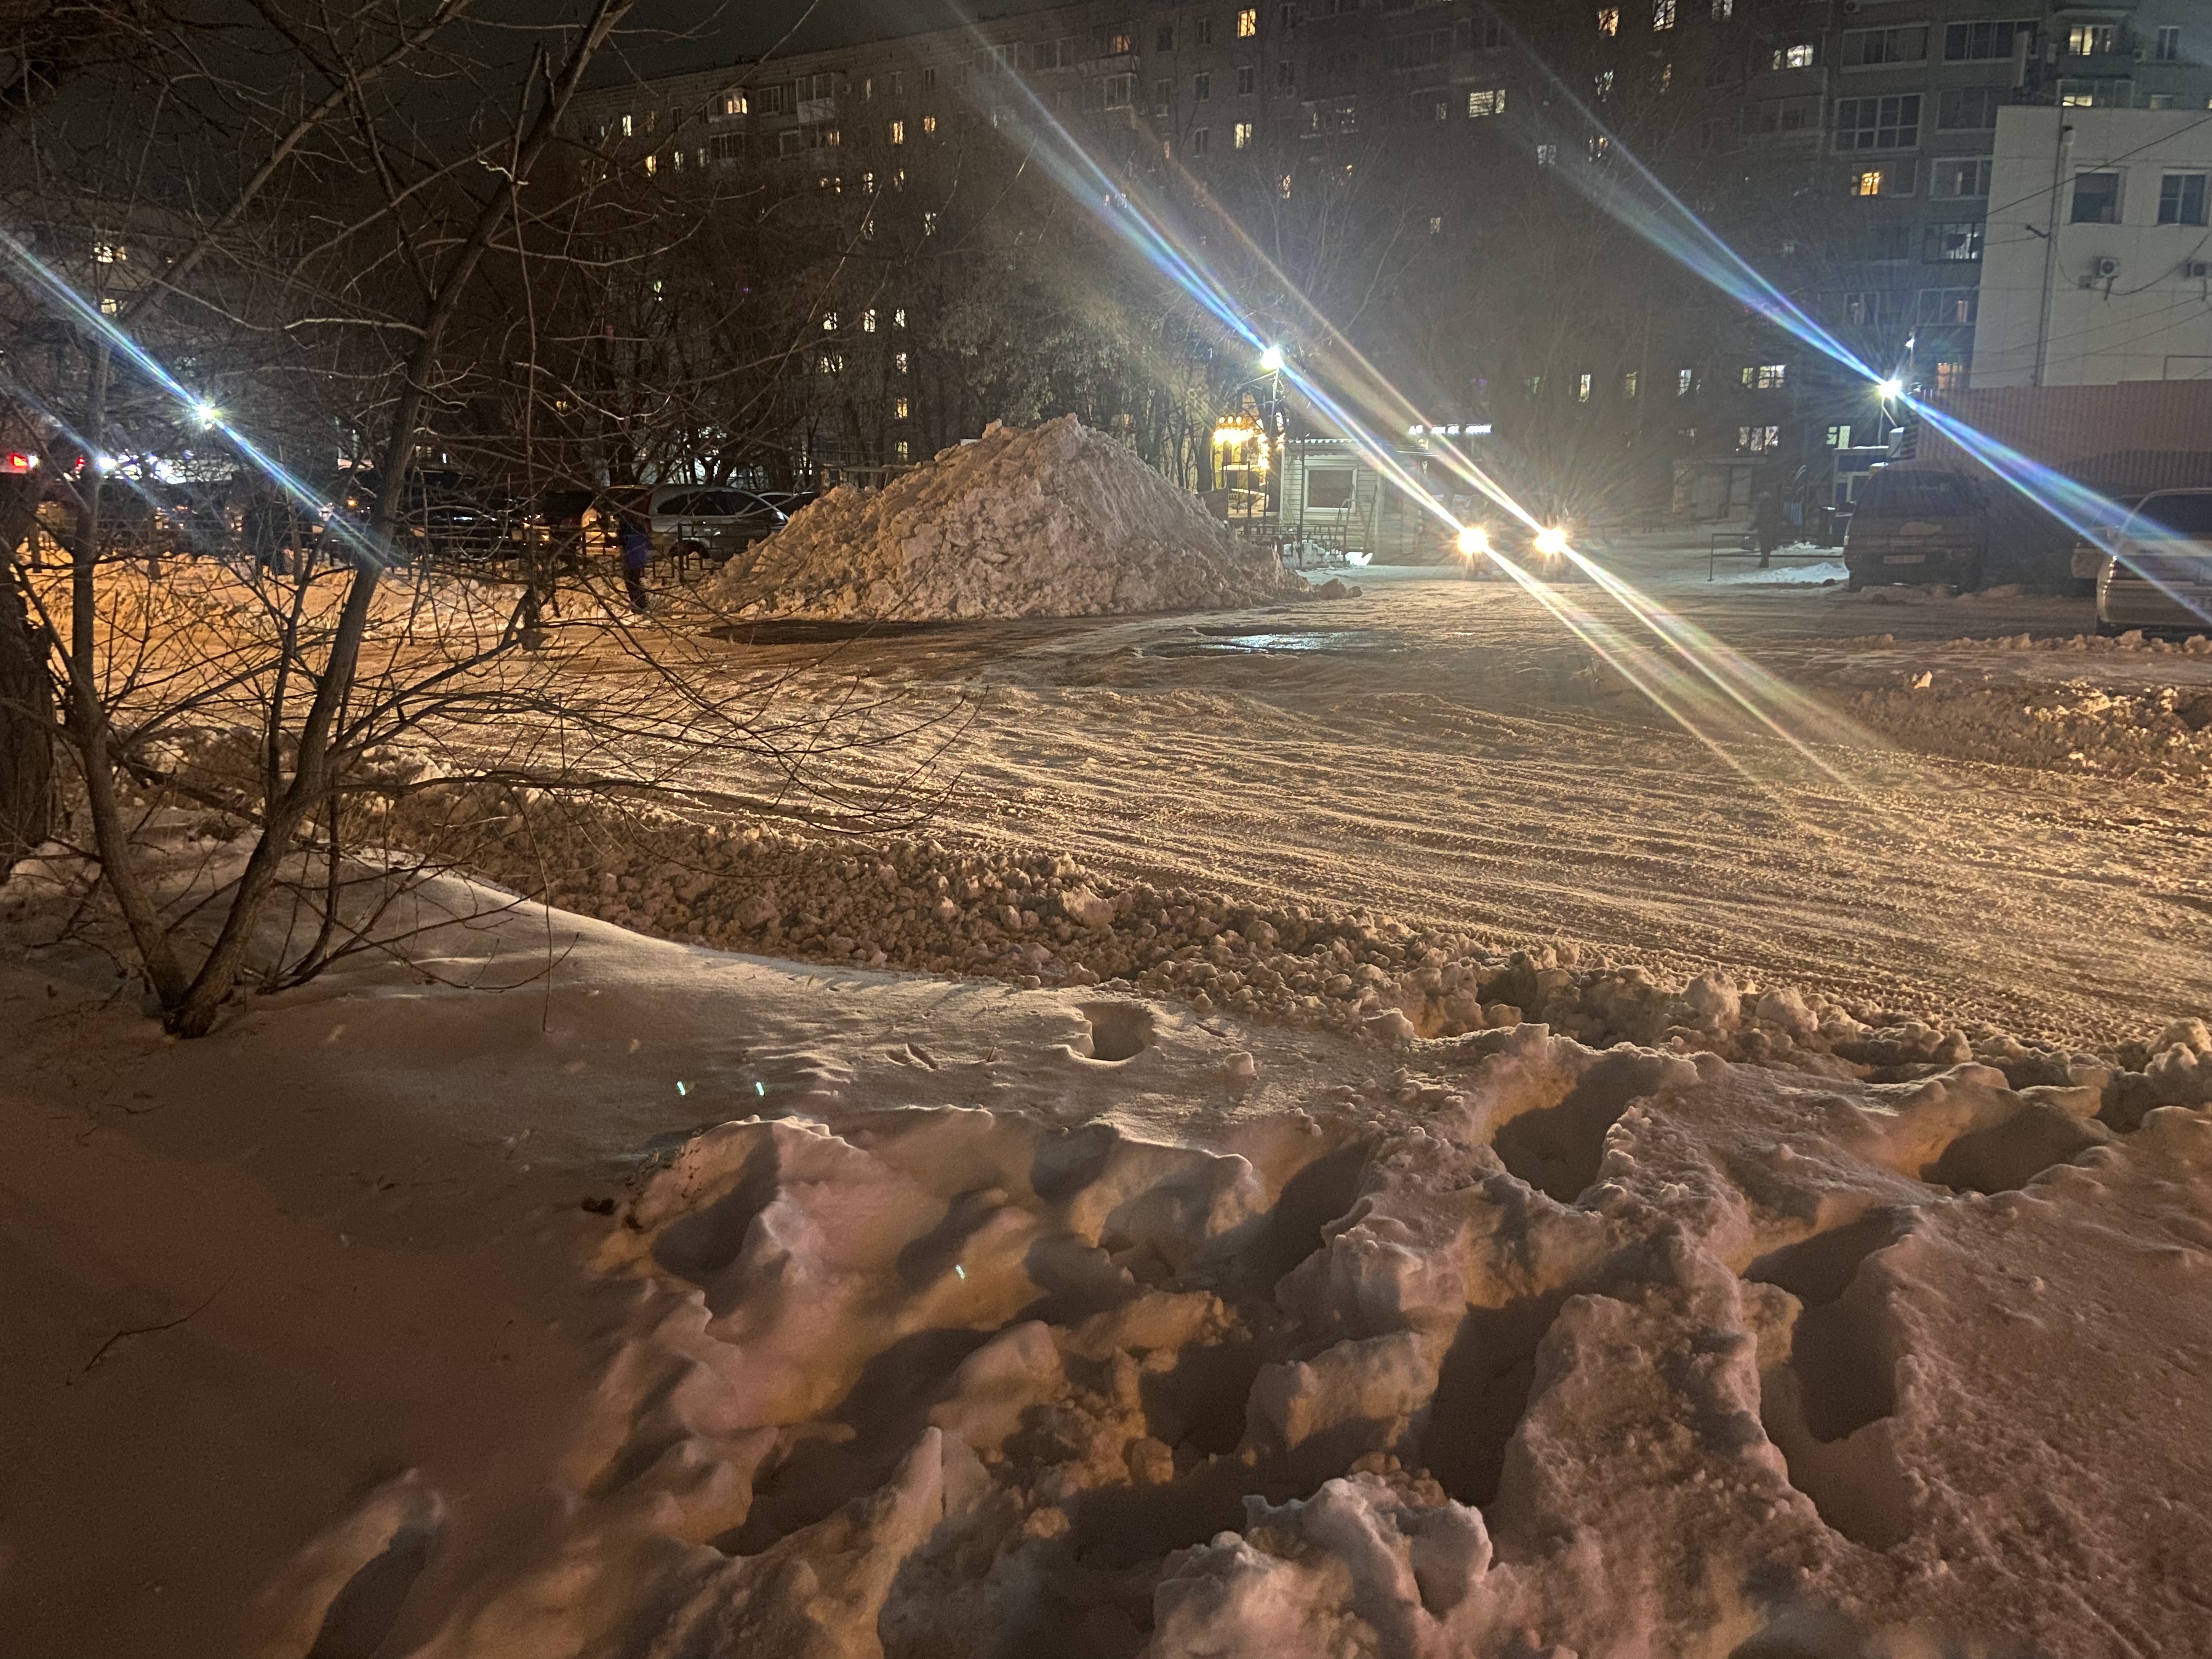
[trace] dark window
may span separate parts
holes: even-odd
[[[1910,26],[1848,32],[1843,38],[1843,63],[1848,66],[1920,63],[1926,59],[1928,30],[1925,25]]]
[[[2164,529],[2197,538],[2212,534],[2212,492],[2192,492],[2154,498],[2143,503],[2136,517]]]
[[[1174,50],[1175,31],[1172,24],[1160,24],[1156,30],[1154,51],[1161,52],[1166,52]]]
[[[2201,173],[2166,173],[2161,179],[2158,222],[2162,225],[2205,226],[2207,222],[2207,175]]]
[[[2075,223],[2116,224],[2119,222],[2121,175],[2116,172],[2081,173],[2075,176],[2069,222]]]
[[[1923,324],[1970,325],[1977,321],[1978,289],[1962,288],[1921,289],[1918,299],[1917,320]]]
[[[1939,94],[1936,125],[1939,130],[1983,130],[1994,128],[2004,89],[1994,88],[1966,88],[1944,90]]]
[[[1921,98],[1917,94],[1839,100],[1837,107],[1836,149],[1844,151],[1914,148],[1918,144]]]
[[[1931,263],[1973,262],[1982,258],[1985,227],[1980,222],[1931,224],[1925,228],[1923,260]]]
[[[2014,56],[2016,38],[2023,34],[2033,36],[2033,24],[2023,21],[1999,21],[1949,24],[1946,29],[1944,58],[1950,62],[1990,60],[2009,58]]]
[[[1311,468],[1306,472],[1306,505],[1311,508],[1323,510],[1340,509],[1352,502],[1355,471],[1349,468]]]

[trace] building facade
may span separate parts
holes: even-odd
[[[2003,205],[1990,220],[1972,374],[1976,388],[2112,384],[2125,380],[2212,380],[2212,125],[2201,112],[2062,107],[2006,109],[2000,118],[1992,175],[1992,200]]]
[[[1844,370],[1606,216],[1603,179],[1650,174],[1870,367],[1931,392],[1963,388],[1975,363],[1991,236],[2001,114],[2025,105],[2091,115],[2205,108],[2212,100],[2212,8],[2193,0],[2084,7],[1985,0],[1639,0],[1577,6],[1540,0],[1307,0],[1171,6],[1080,0],[1015,17],[592,89],[577,102],[578,137],[641,186],[705,176],[775,181],[841,200],[878,247],[945,248],[926,240],[974,211],[988,152],[1054,165],[1067,197],[1140,193],[1250,308],[1249,326],[1324,363],[1348,346],[1398,392],[1414,423],[1480,422],[1583,520],[1633,501],[1711,517],[1742,510],[1760,487],[1846,505],[1887,422],[1864,374]],[[935,357],[922,328],[859,335],[848,305],[824,308],[827,362],[872,389],[809,439],[817,458],[897,464],[963,434],[932,422]],[[918,279],[901,317],[923,325],[938,302]],[[1200,483],[1206,418],[1184,460]]]

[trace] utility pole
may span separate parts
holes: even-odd
[[[2045,384],[2048,350],[2054,301],[2060,207],[2065,161],[2075,128],[2061,120],[2055,140],[2050,204],[2045,239],[2046,246],[2041,290],[2036,354],[2032,385],[2039,388]]]

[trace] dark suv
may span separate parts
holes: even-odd
[[[1948,583],[1960,592],[1980,586],[1988,537],[1988,503],[1976,481],[1948,471],[1892,466],[1879,467],[1868,480],[1856,504],[1845,537],[1844,553],[1850,590],[1869,583]]]

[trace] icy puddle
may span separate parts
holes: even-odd
[[[1258,629],[1234,627],[1196,627],[1188,631],[1193,637],[1170,638],[1148,643],[1142,648],[1146,655],[1156,657],[1187,657],[1267,655],[1275,656],[1401,653],[1410,648],[1409,641],[1400,635],[1379,629]]]

